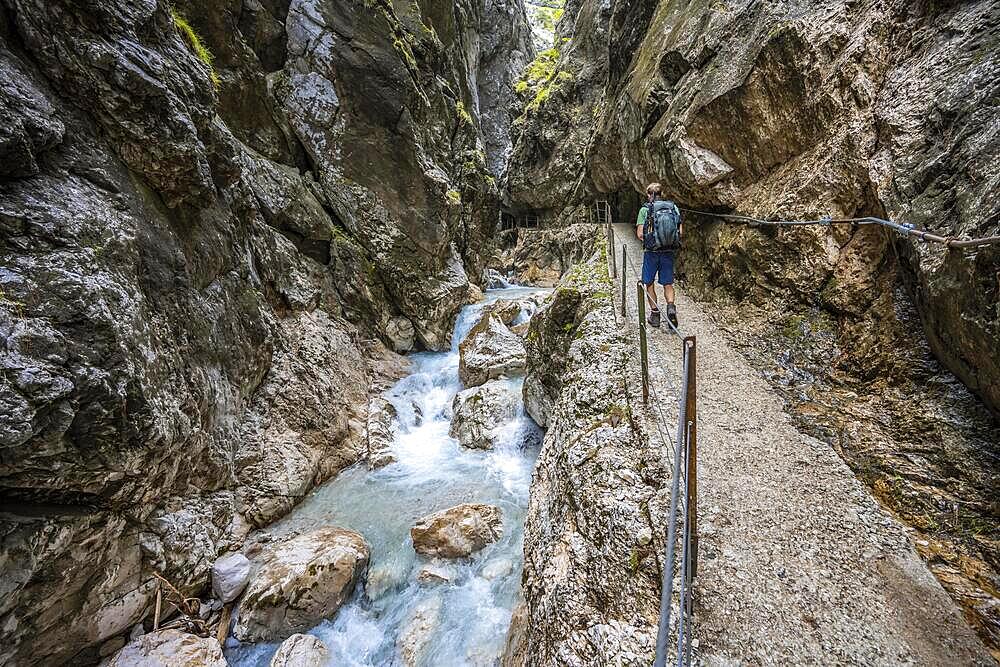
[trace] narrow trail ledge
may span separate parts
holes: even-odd
[[[953,602],[917,555],[904,527],[878,505],[848,467],[829,446],[797,430],[782,408],[782,400],[726,339],[700,307],[681,293],[677,302],[684,331],[698,338],[700,559],[697,588],[695,631],[700,657],[706,664],[729,664],[735,661],[813,664],[995,664]],[[651,332],[652,381],[661,397],[668,396],[667,419],[677,418],[676,391],[682,357],[677,340],[663,329]],[[628,224],[615,226],[616,248],[627,242],[631,272],[641,264],[641,247]],[[629,276],[630,329],[636,327],[634,276]]]

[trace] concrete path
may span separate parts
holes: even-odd
[[[698,368],[700,568],[697,584],[695,631],[699,663],[711,665],[749,664],[996,665],[955,605],[915,552],[903,526],[882,509],[831,447],[795,429],[782,407],[782,401],[743,356],[732,347],[698,304],[678,293],[681,330],[697,336]],[[669,403],[663,413],[674,423],[681,362],[680,341],[664,327],[650,334],[652,376],[658,393]],[[619,277],[622,244],[626,242],[631,266],[627,301],[632,328],[636,321],[636,273],[641,264],[641,248],[630,225],[615,225]]]

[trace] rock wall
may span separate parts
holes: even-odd
[[[523,6],[516,0],[399,3],[328,0],[214,0],[210,2],[0,0],[0,496],[2,503],[0,662],[22,665],[96,662],[99,644],[128,630],[150,609],[156,570],[190,593],[202,589],[213,558],[292,507],[312,487],[365,455],[364,425],[369,394],[389,380],[401,364],[385,346],[389,322],[411,321],[420,346],[445,347],[453,317],[473,291],[467,275],[480,276],[498,210],[497,180],[507,151],[504,83],[532,56]]]
[[[568,40],[556,69],[571,75],[533,112],[527,112],[515,145],[511,194],[519,204],[539,208],[564,208],[619,193],[622,215],[635,215],[634,193],[651,180],[662,181],[668,195],[689,206],[766,217],[881,216],[961,238],[997,234],[999,224],[989,200],[1000,187],[1000,129],[996,126],[999,2],[982,1],[950,5],[932,2],[849,2],[793,3],[640,1],[612,3],[584,0],[570,3],[559,29]],[[697,226],[680,269],[704,297],[715,287],[758,303],[779,298],[824,308],[846,322],[845,339],[861,339],[860,354],[844,356],[849,372],[884,373],[886,359],[901,336],[893,330],[895,283],[907,285],[933,353],[994,411],[1000,410],[1000,321],[997,274],[1000,250],[996,247],[970,252],[899,241],[878,228],[808,228],[770,232],[691,219]]]
[[[514,237],[507,240],[508,248],[504,248],[490,263],[504,275],[512,275],[517,283],[551,287],[556,285],[564,274],[577,264],[586,260],[592,255],[595,239],[603,236],[604,230],[593,224],[584,223],[580,224],[565,224],[537,229],[516,228],[505,233]]]
[[[502,664],[510,666],[651,664],[659,616],[660,558],[665,537],[660,529],[669,503],[669,471],[660,446],[652,446],[633,417],[625,387],[626,366],[633,344],[616,325],[606,264],[600,251],[591,262],[579,265],[562,280],[551,299],[532,319],[527,336],[528,358],[523,400],[530,415],[547,428],[532,484],[524,538],[523,600],[515,612]],[[629,384],[634,388],[639,379],[630,375]]]

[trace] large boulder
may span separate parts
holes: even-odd
[[[234,635],[242,641],[273,641],[310,628],[322,619],[332,617],[351,594],[368,565],[370,548],[359,533],[339,528],[325,527],[298,536],[274,546],[264,555],[262,564],[253,575],[243,597],[234,630]]]
[[[317,638],[311,635],[303,634],[294,634],[282,642],[268,667],[323,667],[330,662],[330,654],[328,648]]]
[[[467,387],[478,386],[490,380],[505,376],[524,373],[526,352],[523,340],[509,329],[500,318],[492,314],[487,314],[475,325],[459,346],[460,354],[459,377]]]
[[[502,512],[494,505],[466,503],[422,517],[410,530],[415,551],[423,556],[446,558],[459,558],[466,557],[499,539],[503,532]]]
[[[235,600],[243,591],[249,580],[251,565],[249,559],[241,553],[232,553],[217,559],[212,568],[212,587],[215,597],[225,603]]]
[[[449,434],[465,447],[483,449],[493,449],[500,435],[499,430],[502,425],[517,417],[520,410],[520,397],[502,381],[491,381],[483,385],[464,390],[456,395],[452,405],[453,413]]]
[[[142,635],[124,647],[108,660],[105,667],[226,667],[227,663],[223,655],[221,646],[215,638],[205,638],[176,630],[162,630]]]

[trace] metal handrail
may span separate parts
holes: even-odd
[[[670,509],[667,521],[667,535],[661,585],[660,620],[657,636],[655,667],[665,667],[671,627],[675,566],[677,562],[678,529],[681,525],[679,612],[677,620],[677,666],[690,664],[693,628],[693,594],[697,569],[697,451],[696,340],[694,336],[687,336],[667,319],[671,332],[681,338],[683,351],[681,385],[674,451]],[[661,409],[662,402],[649,378],[649,348],[646,332],[645,305],[649,298],[641,282],[636,280],[640,363],[643,387],[642,400],[647,405],[651,393],[654,408],[659,415],[656,426],[665,445],[669,439],[660,427],[660,420],[665,421]],[[623,244],[621,268],[622,289],[621,298],[622,314],[627,322],[626,294],[630,270],[638,276],[638,272],[628,257],[627,247]],[[607,232],[609,258],[615,257],[614,230],[610,221]],[[616,278],[617,267],[609,260],[609,275]]]

